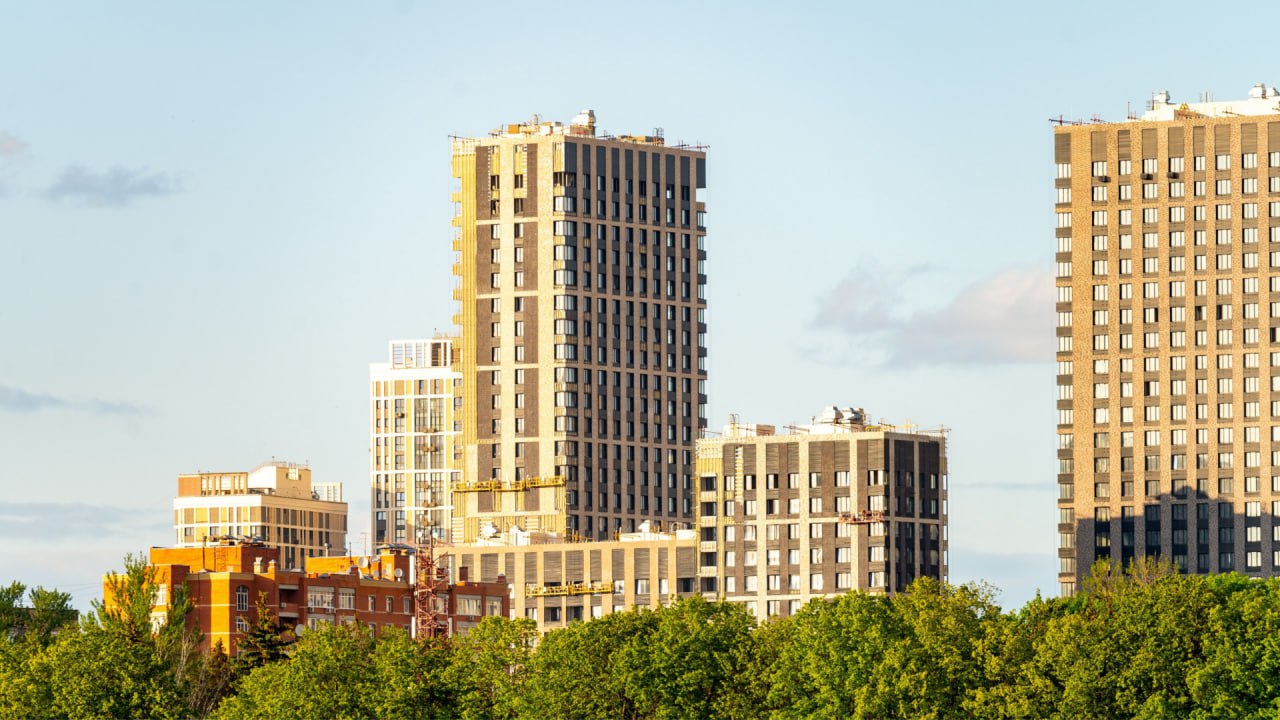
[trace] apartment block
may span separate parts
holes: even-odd
[[[500,578],[511,582],[511,616],[536,620],[540,633],[573,623],[639,607],[656,608],[699,593],[696,532],[688,528],[662,532],[647,520],[636,533],[623,533],[613,541],[570,541],[562,535],[514,530],[485,537],[472,544],[453,548],[458,575],[492,583]]]
[[[324,624],[361,622],[377,633],[390,626],[414,632],[414,557],[411,549],[388,547],[375,556],[312,558],[308,571],[280,569],[280,551],[258,542],[226,539],[199,548],[151,548],[150,563],[155,579],[153,621],[162,623],[177,588],[186,585],[194,608],[187,622],[201,631],[205,650],[220,642],[230,655],[237,654],[239,642],[257,620],[258,596],[264,596],[272,615],[294,635]],[[490,583],[456,582],[447,591],[449,632],[464,633],[487,615],[507,616],[510,610],[507,583],[501,577]],[[105,602],[110,609],[113,604],[109,576],[104,581]]]
[[[699,441],[697,458],[699,569],[703,590],[746,605],[757,618],[791,615],[812,599],[829,597],[855,590],[875,593],[900,592],[918,577],[948,580],[948,479],[945,432],[871,423],[862,409],[828,407],[809,424],[784,428],[731,421],[721,436]]]
[[[744,604],[758,620],[793,614],[813,599],[834,597],[852,591],[899,593],[918,577],[948,580],[947,461],[945,431],[871,423],[861,409],[829,407],[808,424],[783,428],[731,421],[721,436],[699,440],[696,466],[699,491],[696,523],[665,528],[649,520],[637,531],[606,541],[572,541],[564,535],[483,527],[480,540],[452,549],[460,571],[483,580],[510,579],[513,614],[537,620],[541,631],[631,608],[664,606],[681,597],[697,595]]]
[[[1124,564],[1145,555],[1170,560],[1187,573],[1239,571],[1255,576],[1273,576],[1280,563],[1280,413],[1280,93],[1260,84],[1244,100],[1177,103],[1166,92],[1155,95],[1145,114],[1114,123],[1064,124],[1054,129],[1057,257],[1057,389],[1059,578],[1062,594],[1072,594],[1098,559]]]
[[[346,553],[347,504],[343,501],[341,483],[312,483],[310,467],[272,460],[249,472],[205,472],[178,476],[178,494],[173,503],[176,547],[196,548],[217,542],[225,536],[255,538],[280,551],[283,569],[301,569],[308,558]]]
[[[594,113],[586,110],[567,124],[539,120],[503,126],[484,137],[454,138],[452,150],[455,264],[461,409],[462,482],[454,496],[452,541],[474,542],[485,526],[604,539],[636,530],[643,521],[693,521],[691,473],[695,440],[705,425],[706,373],[704,147],[667,144],[660,131],[647,135],[613,135],[597,130]]]
[[[456,391],[462,380],[455,368],[454,338],[438,337],[433,339],[394,341],[389,344],[388,361],[370,365],[370,464],[373,543],[418,543],[430,538],[447,540],[452,523],[451,491],[459,481],[461,461],[460,416],[454,409],[462,402]]]

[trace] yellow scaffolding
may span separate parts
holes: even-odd
[[[598,594],[611,594],[615,591],[613,581],[600,581],[595,583],[580,582],[557,585],[546,585],[542,586],[527,584],[525,588],[525,597],[541,597]]]
[[[553,487],[565,485],[565,479],[561,476],[549,476],[547,477],[533,477],[515,481],[507,482],[496,480],[489,480],[469,482],[461,482],[454,484],[452,488],[453,492],[512,492],[544,487]]]

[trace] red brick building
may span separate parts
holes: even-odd
[[[279,570],[279,550],[256,543],[227,540],[203,548],[151,548],[150,562],[155,571],[156,590],[153,610],[159,619],[177,587],[187,584],[194,609],[188,620],[200,629],[208,648],[219,642],[233,655],[240,640],[257,618],[256,604],[260,593],[283,625],[294,630],[329,623],[364,623],[377,633],[391,626],[414,632],[414,551],[406,546],[387,547],[374,557],[308,557],[306,570]],[[477,583],[460,580],[448,586],[449,632],[463,633],[487,615],[509,616],[510,606],[508,585],[504,577],[497,582]]]

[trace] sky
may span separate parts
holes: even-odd
[[[533,115],[568,121],[580,108],[594,108],[600,128],[708,144],[709,418],[714,430],[733,412],[747,422],[802,423],[828,405],[865,407],[874,419],[949,428],[951,580],[993,583],[1007,608],[1056,591],[1052,264],[1054,251],[1051,117],[1122,119],[1161,89],[1181,100],[1242,98],[1254,83],[1280,84],[1270,45],[1249,40],[1240,16],[1169,2],[1154,13],[1136,3],[569,3],[291,2],[264,3],[0,2],[0,579],[68,590],[84,609],[125,554],[172,542],[171,504],[180,472],[249,469],[270,458],[310,462],[316,481],[345,483],[354,548],[368,527],[367,364],[385,359],[388,341],[447,331],[452,323],[449,134],[474,135]],[[1247,27],[1267,28],[1280,8],[1251,7]],[[1228,41],[1196,50],[1194,39]]]

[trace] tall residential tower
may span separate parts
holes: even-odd
[[[1147,113],[1126,122],[1064,125],[1055,130],[1057,222],[1059,577],[1062,593],[1071,595],[1096,559],[1126,563],[1141,556],[1159,556],[1195,573],[1235,571],[1270,576],[1280,568],[1280,527],[1273,526],[1280,494],[1280,101],[1275,89],[1259,85],[1242,101],[1173,104],[1167,92],[1155,96]]]
[[[525,531],[562,532],[597,539],[635,530],[642,520],[691,522],[693,518],[691,479],[695,441],[706,420],[704,221],[705,154],[702,147],[666,144],[661,134],[612,136],[596,130],[594,113],[585,110],[568,125],[538,120],[505,126],[482,138],[456,138],[453,143],[455,249],[462,407],[463,481],[454,490],[453,542],[467,542],[515,527]]]

